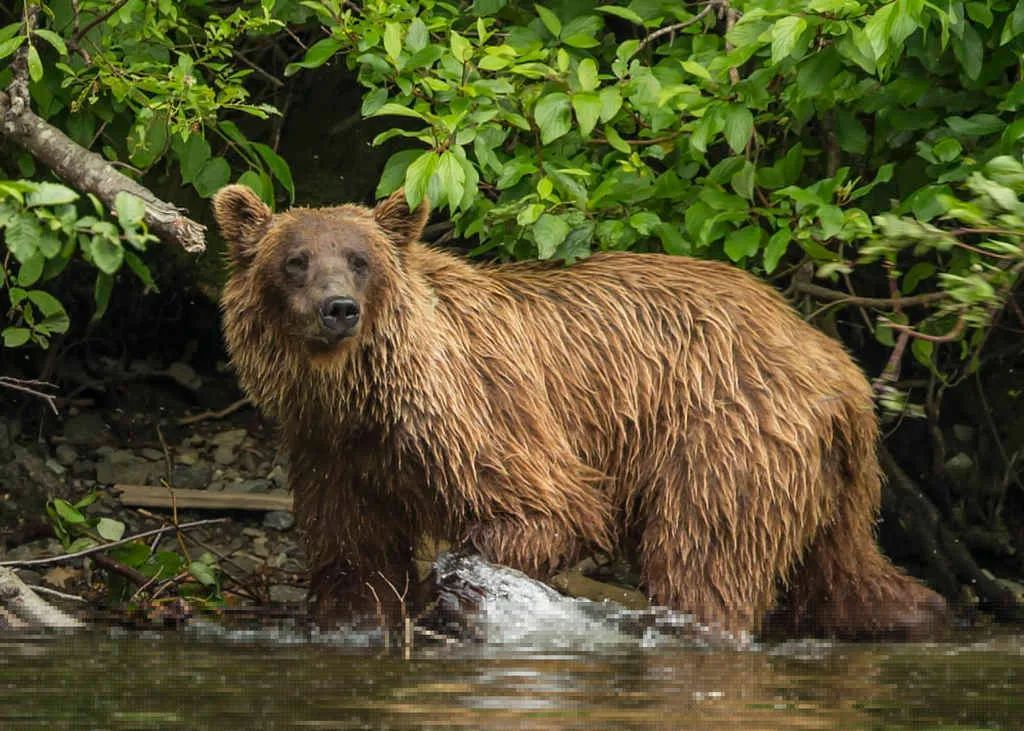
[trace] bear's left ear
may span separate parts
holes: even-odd
[[[265,203],[247,186],[235,184],[221,188],[213,198],[214,215],[221,233],[229,248],[229,253],[235,264],[245,266],[250,262],[257,246],[269,228],[273,215]]]
[[[400,188],[385,200],[380,202],[373,211],[376,222],[396,245],[402,246],[419,240],[429,216],[429,204],[425,197],[416,209],[411,211],[408,205],[404,190]]]

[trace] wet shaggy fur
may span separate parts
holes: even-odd
[[[214,210],[231,250],[233,269],[222,299],[225,337],[242,385],[255,402],[279,420],[292,458],[290,477],[311,563],[312,590],[321,607],[358,606],[370,594],[386,592],[381,576],[401,590],[419,537],[430,534],[469,543],[490,559],[542,578],[594,549],[627,551],[638,559],[648,596],[733,631],[757,629],[782,587],[800,630],[847,636],[910,634],[942,615],[943,600],[889,563],[877,547],[872,529],[880,502],[880,472],[875,452],[878,435],[869,384],[840,345],[801,321],[773,288],[724,263],[650,254],[600,253],[569,267],[539,263],[477,265],[418,243],[427,210],[409,211],[400,193],[372,209],[351,205],[322,209],[295,209],[273,217],[247,190],[232,186],[218,193]],[[290,251],[305,245],[314,260],[337,258],[341,245],[359,248],[369,267],[360,332],[326,353],[305,342],[280,265]]]

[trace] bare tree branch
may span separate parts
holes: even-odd
[[[205,227],[187,217],[182,209],[158,198],[147,188],[116,170],[111,164],[98,155],[82,147],[33,112],[30,105],[26,59],[27,43],[12,63],[13,78],[6,91],[0,91],[0,134],[21,146],[75,189],[95,194],[108,208],[113,209],[117,193],[128,192],[145,202],[145,221],[150,230],[166,242],[178,243],[190,253],[205,251]],[[25,13],[25,33],[30,36],[39,7],[33,5]]]

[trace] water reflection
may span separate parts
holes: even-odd
[[[503,728],[902,728],[949,725],[1014,728],[1024,727],[1024,637],[1007,635],[930,645],[853,645],[802,641],[741,652],[676,648],[621,648],[614,652],[555,652],[526,647],[419,647],[405,660],[400,652],[363,650],[293,632],[236,634],[96,632],[31,638],[10,636],[0,639],[0,728],[54,727],[126,729],[428,727]]]

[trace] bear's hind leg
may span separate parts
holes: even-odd
[[[699,622],[730,633],[756,632],[775,595],[775,567],[770,559],[751,556],[749,546],[771,544],[771,536],[755,536],[744,531],[757,530],[757,524],[739,525],[716,513],[704,514],[684,497],[683,485],[704,484],[691,474],[686,480],[669,480],[652,490],[644,508],[646,520],[640,542],[640,561],[644,588],[654,604],[694,614]]]
[[[796,567],[789,591],[789,616],[793,631],[802,634],[812,633],[847,639],[921,639],[936,634],[946,623],[946,604],[942,597],[896,567],[881,553],[876,541],[871,520],[872,512],[856,504],[855,490],[851,486],[840,499],[838,515],[833,523],[823,526],[809,547],[801,564]]]

